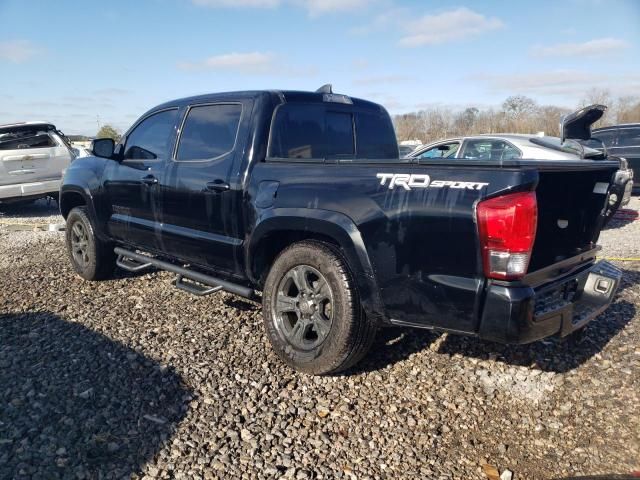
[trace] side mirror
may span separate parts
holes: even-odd
[[[112,158],[114,153],[115,147],[115,141],[110,138],[102,138],[93,140],[91,146],[91,150],[95,156],[106,158]]]

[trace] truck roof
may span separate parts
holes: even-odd
[[[346,103],[337,99],[342,98],[348,98],[353,105],[357,107],[378,110],[385,110],[381,105],[362,99],[351,97],[341,94],[328,93],[318,91],[314,92],[290,90],[249,90],[247,91],[235,91],[205,94],[187,97],[169,101],[155,107],[151,111],[162,109],[175,106],[182,106],[194,103],[204,103],[209,102],[253,99],[263,96],[270,96],[282,102],[318,103],[327,102]],[[326,95],[331,95],[337,100],[327,100]]]

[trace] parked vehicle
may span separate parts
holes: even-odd
[[[46,122],[25,122],[13,124],[0,125],[0,203],[32,200],[48,196],[57,197],[63,173],[73,159],[69,144],[65,137],[53,124]]]
[[[400,157],[405,157],[407,156],[416,149],[422,146],[421,142],[417,140],[408,140],[400,141],[398,145]]]
[[[482,135],[445,139],[419,148],[410,153],[408,157],[420,160],[425,159],[448,159],[483,160],[497,162],[510,161],[516,159],[525,159],[548,160],[553,161],[590,159],[597,160],[609,159],[619,162],[619,170],[616,174],[611,199],[621,199],[618,206],[623,206],[629,203],[634,174],[624,159],[614,158],[601,149],[593,148],[600,143],[596,138],[585,141],[567,140],[563,141],[556,137],[552,137],[522,134],[488,134]]]
[[[612,207],[608,202],[618,161],[586,159],[524,160],[513,153],[499,162],[481,155],[470,158],[400,158],[392,123],[385,109],[374,103],[333,93],[327,85],[316,92],[260,91],[212,94],[171,101],[146,112],[116,144],[108,138],[93,141],[94,156],[76,160],[66,172],[61,190],[60,210],[67,222],[66,238],[71,264],[80,276],[90,281],[110,277],[116,265],[132,272],[154,267],[176,273],[175,287],[200,296],[223,290],[262,302],[265,331],[276,353],[289,365],[306,373],[325,374],[352,367],[369,350],[378,328],[389,325],[439,329],[506,343],[526,343],[552,335],[565,336],[587,324],[608,306],[620,283],[621,271],[607,261],[596,261],[598,235]]]
[[[73,145],[72,143],[71,147],[74,154],[75,158],[85,157],[88,156],[92,156],[92,152],[89,149],[79,145]]]
[[[594,129],[592,134],[593,138],[597,139],[603,142],[607,149],[607,151],[616,156],[624,158],[634,173],[634,188],[640,188],[640,123],[629,123]]]
[[[406,157],[414,151],[416,147],[409,145],[399,145],[398,148],[400,157]]]

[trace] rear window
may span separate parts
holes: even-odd
[[[399,152],[394,130],[388,115],[366,112],[360,112],[356,114],[357,137],[358,145],[358,158],[373,159],[398,158]]]
[[[335,159],[398,158],[398,149],[392,125],[388,116],[343,110],[329,104],[284,104],[277,110],[272,127],[269,156],[273,158],[300,159]]]
[[[48,148],[57,146],[56,142],[52,139],[46,130],[36,129],[22,129],[14,132],[4,133],[0,133],[0,150],[34,149],[35,148]]]
[[[301,159],[318,159],[325,158],[327,154],[324,108],[322,105],[301,105],[285,104],[278,109],[272,130],[270,149],[270,156],[278,158]]]

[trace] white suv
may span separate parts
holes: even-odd
[[[63,172],[75,157],[66,138],[54,125],[47,122],[24,122],[15,124],[0,125],[0,203],[11,201],[29,200],[49,196],[57,197]]]

